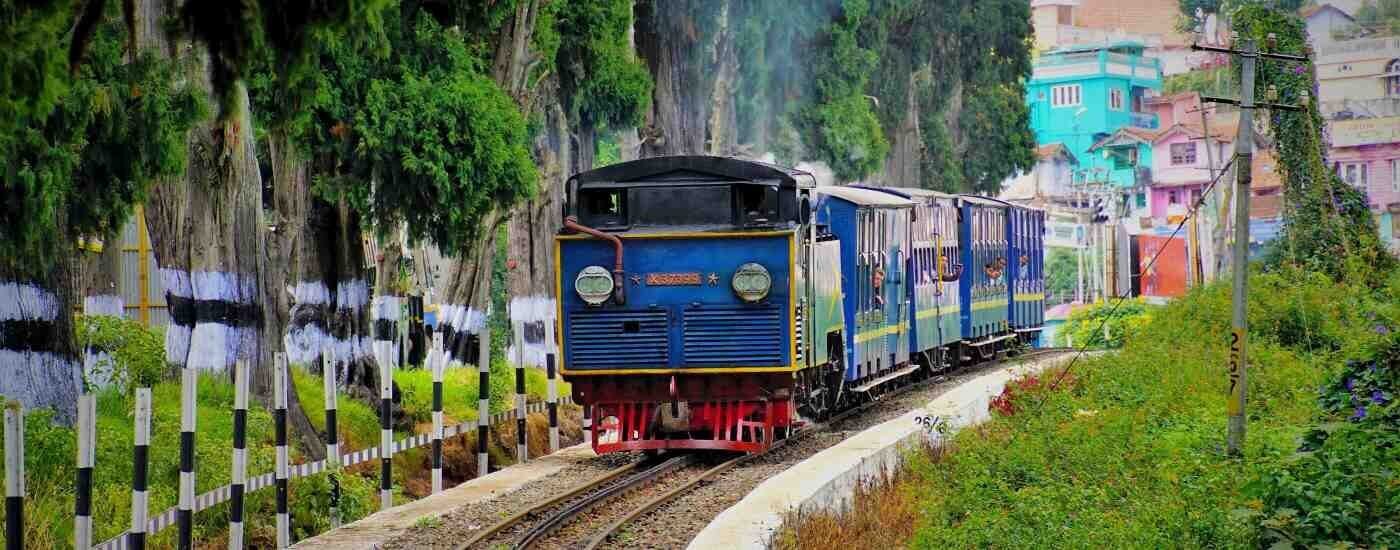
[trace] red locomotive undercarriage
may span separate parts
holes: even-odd
[[[793,376],[789,373],[734,373],[724,374],[585,375],[569,377],[574,399],[583,405],[593,407],[593,448],[599,454],[622,451],[665,449],[696,449],[757,452],[765,451],[778,434],[786,434],[794,419],[792,396]]]

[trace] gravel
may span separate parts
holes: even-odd
[[[943,375],[943,379],[897,395],[885,397],[864,411],[837,422],[823,430],[809,433],[787,445],[740,465],[624,526],[611,548],[643,549],[666,548],[683,548],[720,513],[739,501],[762,482],[775,475],[863,430],[902,415],[912,409],[923,405],[962,383],[993,370],[1014,364],[1016,360],[996,362]]]
[[[441,516],[439,520],[417,525],[385,544],[384,549],[454,549],[481,530],[519,511],[564,492],[582,483],[628,463],[640,460],[641,456],[638,452],[606,455],[567,466],[555,474],[528,483],[511,492],[480,502],[469,504]]]
[[[798,438],[789,444],[737,466],[626,525],[605,547],[634,549],[683,548],[720,513],[741,499],[765,480],[865,429],[897,417],[932,400],[970,379],[1017,362],[1013,359],[961,370],[918,388],[882,398],[864,411]],[[513,492],[451,512],[433,526],[417,526],[384,548],[455,548],[480,529],[614,468],[641,458],[638,453],[608,455],[570,466],[554,475],[530,483]],[[543,541],[539,548],[570,548],[582,546],[597,530],[649,499],[699,473],[704,468],[692,466],[665,476],[661,481],[589,511]],[[498,537],[485,547],[493,548],[516,541],[525,528],[517,525],[506,537]]]

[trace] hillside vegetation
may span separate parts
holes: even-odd
[[[781,548],[842,548],[886,536],[872,526],[906,525],[896,543],[922,548],[1000,548],[1059,547],[1108,548],[1359,546],[1375,548],[1400,547],[1400,444],[1400,412],[1394,404],[1400,371],[1400,275],[1391,272],[1380,289],[1333,281],[1319,274],[1284,270],[1252,276],[1249,426],[1243,460],[1225,457],[1226,336],[1229,332],[1229,284],[1210,285],[1153,312],[1138,328],[1129,322],[1121,352],[1079,360],[1068,374],[1054,372],[1013,383],[998,402],[992,422],[956,434],[944,447],[915,455],[903,473],[867,488],[850,513],[793,518],[774,542]]]

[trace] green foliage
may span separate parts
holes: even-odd
[[[32,128],[46,119],[66,92],[70,83],[62,50],[54,47],[71,25],[72,2],[38,2],[19,0],[0,0],[0,43],[6,46],[0,54],[0,159],[5,159]]]
[[[55,245],[79,235],[113,235],[129,215],[132,204],[142,201],[154,178],[182,173],[186,155],[185,132],[205,111],[196,94],[177,80],[175,66],[147,55],[124,60],[117,23],[102,24],[87,51],[87,59],[72,78],[65,78],[61,85],[43,85],[43,92],[27,88],[15,90],[16,96],[0,101],[0,107],[16,115],[0,125],[16,124],[12,127],[0,127],[0,162],[8,167],[0,176],[0,191],[6,198],[0,209],[0,262],[34,278],[46,272],[65,247]],[[22,73],[36,69],[25,64],[55,52],[9,50],[0,53],[0,63]],[[32,21],[34,33],[48,29],[46,49],[63,43],[64,29],[50,29],[40,21]],[[32,59],[12,59],[11,55],[29,55]],[[25,99],[27,91],[40,95]],[[39,73],[29,72],[29,76],[40,79]]]
[[[586,127],[601,126],[614,129],[639,125],[643,114],[650,106],[652,83],[650,74],[633,53],[626,37],[632,25],[632,0],[570,0],[559,7],[555,15],[558,38],[556,59],[565,106],[573,120],[579,121]]]
[[[1394,519],[1396,446],[1381,439],[1361,440],[1346,434],[1332,456],[1296,457],[1291,452],[1318,411],[1314,393],[1343,352],[1310,351],[1281,331],[1296,304],[1338,303],[1335,307],[1309,310],[1342,328],[1340,350],[1365,350],[1375,339],[1374,322],[1350,311],[1383,311],[1398,299],[1391,291],[1375,292],[1363,284],[1335,281],[1325,276],[1291,269],[1252,276],[1250,299],[1250,427],[1243,460],[1228,459],[1221,451],[1224,435],[1226,337],[1230,324],[1230,288],[1225,282],[1199,288],[1153,313],[1147,324],[1127,338],[1122,351],[1082,359],[1056,390],[1023,383],[1013,415],[999,414],[987,425],[958,433],[940,462],[917,459],[914,466],[924,482],[916,490],[925,511],[912,547],[1045,547],[1065,544],[1099,548],[1268,546],[1275,539],[1267,525],[1360,525],[1371,537],[1305,538],[1299,528],[1288,533],[1301,546],[1312,547],[1329,540],[1383,547],[1394,544],[1385,514]],[[1270,503],[1276,497],[1291,498],[1291,514]],[[1261,492],[1263,487],[1280,487],[1289,492]]]
[[[1163,95],[1169,95],[1186,92],[1192,92],[1219,97],[1239,97],[1239,82],[1229,67],[1215,67],[1207,69],[1199,69],[1166,76],[1163,82]]]
[[[80,348],[107,353],[106,360],[97,361],[92,367],[89,376],[109,383],[128,392],[137,387],[149,387],[158,381],[164,373],[164,340],[162,335],[133,320],[110,316],[85,316],[77,317],[77,334]]]
[[[1400,463],[1400,406],[1395,405],[1400,392],[1400,334],[1394,330],[1400,317],[1400,277],[1392,275],[1390,288],[1381,295],[1381,299],[1342,306],[1360,313],[1351,325],[1358,330],[1345,336],[1353,344],[1336,354],[1352,358],[1333,371],[1318,391],[1319,423],[1304,436],[1299,451],[1274,471],[1266,472],[1249,487],[1264,505],[1256,515],[1264,541],[1312,547],[1352,544],[1377,548],[1400,546],[1400,473],[1394,466]]]
[[[337,394],[337,439],[341,444],[343,449],[361,449],[376,446],[380,435],[378,411],[367,403],[342,392]],[[322,378],[298,368],[291,369],[292,388],[307,415],[308,420],[319,433],[325,434],[324,402],[324,383]]]
[[[1045,263],[1045,287],[1047,295],[1056,296],[1062,295],[1073,296],[1077,289],[1078,279],[1078,264],[1077,253],[1073,249],[1055,248],[1048,248]]]
[[[1107,302],[1097,302],[1087,307],[1073,311],[1057,335],[1059,345],[1067,345],[1072,341],[1075,347],[1110,348],[1121,348],[1126,341],[1141,333],[1144,327],[1152,320],[1153,308],[1140,298],[1128,300]]]
[[[1276,139],[1277,156],[1284,183],[1286,210],[1284,227],[1280,238],[1288,242],[1290,261],[1338,278],[1361,275],[1375,285],[1375,275],[1387,273],[1395,261],[1382,245],[1364,192],[1344,182],[1329,169],[1326,160],[1327,145],[1322,138],[1323,120],[1317,108],[1313,93],[1302,112],[1277,110],[1269,112],[1269,124]],[[1276,50],[1286,52],[1302,52],[1307,48],[1305,26],[1296,14],[1250,3],[1233,11],[1233,26],[1243,37],[1262,45],[1270,34],[1277,36]],[[1313,63],[1297,64],[1267,61],[1259,63],[1255,96],[1263,98],[1270,88],[1277,88],[1279,102],[1302,104],[1305,93],[1310,95],[1316,78]],[[1353,270],[1346,264],[1350,259],[1364,266],[1362,270]]]
[[[1400,1],[1394,0],[1366,0],[1357,9],[1355,15],[1356,24],[1361,28],[1392,33],[1400,32]]]
[[[820,41],[823,46],[815,56],[813,69],[814,85],[811,103],[801,111],[797,119],[797,129],[804,138],[807,149],[816,159],[826,162],[841,181],[851,181],[859,179],[879,169],[890,147],[872,101],[865,92],[871,76],[878,64],[878,51],[859,42],[859,31],[863,20],[870,12],[870,0],[844,0],[841,5],[841,15],[828,24]]]
[[[385,13],[388,53],[375,41],[327,40],[319,59],[321,72],[310,107],[313,113],[297,139],[310,150],[318,170],[316,190],[330,200],[343,196],[382,233],[405,222],[411,239],[429,239],[450,255],[464,251],[480,236],[482,218],[491,210],[507,206],[534,192],[536,175],[524,119],[512,99],[484,71],[488,63],[467,45],[472,37],[443,26],[427,14],[420,14],[407,25],[401,24],[394,9]]]

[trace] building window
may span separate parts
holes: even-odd
[[[1368,181],[1368,172],[1366,163],[1357,162],[1355,163],[1341,163],[1339,166],[1339,174],[1343,180],[1349,184],[1362,189],[1366,188]]]
[[[1390,159],[1391,181],[1392,192],[1400,193],[1400,159]]]
[[[1387,65],[1385,79],[1387,96],[1392,97],[1400,97],[1400,59],[1393,60]]]
[[[1196,142],[1183,143],[1171,144],[1170,148],[1171,160],[1171,165],[1192,165],[1196,164]]]
[[[1081,104],[1081,85],[1076,84],[1074,85],[1067,85],[1053,86],[1051,90],[1052,94],[1052,107],[1058,107],[1077,106]]]
[[[1123,92],[1119,89],[1110,89],[1109,98],[1109,109],[1120,111],[1123,110]]]
[[[1073,24],[1073,6],[1059,5],[1061,6],[1057,6],[1057,23],[1060,25],[1064,25],[1068,26]]]
[[[1168,192],[1168,205],[1176,205],[1180,203],[1180,199],[1179,194],[1177,190],[1172,190]]]

